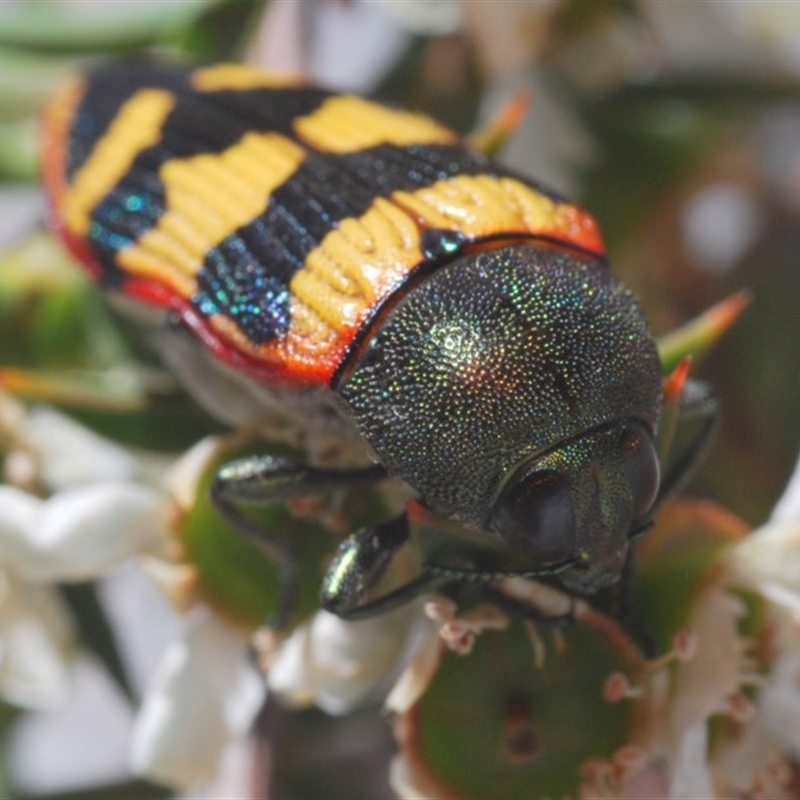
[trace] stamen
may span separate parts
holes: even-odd
[[[617,672],[613,672],[605,680],[602,693],[604,700],[609,703],[616,703],[620,702],[624,699],[636,699],[641,698],[644,694],[642,687],[635,687],[623,673]]]

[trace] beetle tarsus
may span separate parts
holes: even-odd
[[[409,540],[409,527],[407,515],[403,515],[384,524],[360,530],[349,537],[342,543],[324,579],[321,594],[321,604],[324,609],[344,619],[352,620],[365,618],[379,614],[408,602],[435,583],[438,577],[425,570],[411,580],[384,594],[361,602],[378,583],[399,549]]]
[[[281,628],[287,624],[296,603],[299,578],[297,561],[287,546],[276,539],[269,530],[241,512],[236,506],[221,497],[215,489],[219,484],[214,483],[210,491],[210,499],[220,515],[239,533],[252,542],[272,561],[277,565],[279,572],[279,597],[277,607],[272,619],[268,623],[268,627]]]
[[[211,495],[229,502],[256,505],[265,505],[275,502],[280,502],[292,497],[320,494],[340,488],[350,488],[358,484],[370,484],[378,482],[386,477],[385,469],[377,465],[349,469],[319,468],[304,464],[295,460],[269,455],[253,455],[223,464],[215,477]]]

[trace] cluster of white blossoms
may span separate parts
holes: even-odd
[[[135,558],[185,619],[181,635],[169,645],[149,682],[136,714],[129,750],[131,772],[179,788],[192,788],[212,780],[229,750],[247,734],[270,688],[292,705],[316,704],[332,714],[341,714],[386,692],[432,627],[415,603],[373,620],[346,623],[322,610],[281,643],[203,601],[192,564],[186,562],[177,531],[195,501],[200,480],[228,443],[222,438],[208,436],[178,458],[131,450],[103,438],[50,407],[28,409],[0,389],[0,450],[4,455],[4,483],[0,485],[0,698],[9,703],[30,710],[51,709],[64,702],[70,690],[69,664],[76,652],[75,627],[56,585],[100,578],[126,559]],[[257,657],[271,665],[266,678]]]
[[[133,452],[101,437],[46,406],[28,411],[13,398],[0,392],[0,440],[5,457],[5,483],[0,486],[0,695],[6,702],[30,709],[52,708],[64,701],[69,690],[69,663],[75,651],[74,625],[55,584],[99,578],[125,559],[137,557],[187,615],[182,634],[167,649],[143,697],[135,720],[130,749],[132,771],[175,786],[190,786],[211,779],[229,741],[246,733],[267,692],[263,678],[248,655],[250,631],[228,621],[191,593],[191,567],[176,563],[174,526],[192,505],[199,478],[216,453],[220,440],[204,439],[176,461],[154,454]]]
[[[245,738],[270,690],[292,706],[315,705],[332,715],[345,714],[361,704],[382,702],[401,720],[426,692],[446,652],[469,658],[475,637],[506,628],[508,616],[490,605],[460,613],[450,601],[430,596],[370,620],[346,622],[320,610],[281,641],[263,635],[205,602],[192,577],[192,565],[181,560],[177,527],[193,505],[200,478],[218,456],[225,440],[207,437],[178,459],[133,451],[106,440],[49,407],[27,409],[9,395],[0,393],[0,446],[4,455],[4,482],[0,487],[0,696],[7,702],[28,709],[54,707],[69,693],[68,665],[76,650],[73,623],[55,585],[100,577],[123,560],[135,557],[185,616],[182,634],[171,643],[150,680],[136,714],[130,746],[130,767],[136,773],[179,788],[195,787],[212,779],[230,745]],[[692,603],[686,629],[676,636],[674,653],[629,676],[610,675],[602,702],[631,702],[643,709],[631,740],[611,757],[582,765],[581,797],[666,797],[785,796],[793,761],[800,759],[800,468],[765,526],[725,547]],[[400,749],[390,776],[400,798],[435,797],[428,778]],[[764,605],[760,654],[756,660],[751,632],[744,634],[748,592]],[[709,747],[709,722],[722,714],[737,723],[737,736]],[[508,582],[507,593],[523,597],[533,582]],[[572,612],[579,618],[589,607],[573,603]]]

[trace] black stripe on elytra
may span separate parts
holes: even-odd
[[[116,263],[117,252],[130,246],[155,225],[164,211],[164,198],[163,187],[156,171],[157,160],[152,156],[150,165],[147,159],[140,159],[136,170],[131,170],[92,212],[88,231],[86,237],[93,246],[97,260],[103,270],[100,281],[107,285],[117,285],[128,276]]]
[[[158,175],[161,166],[170,160],[189,157],[204,153],[219,153],[232,146],[250,132],[274,132],[290,135],[295,117],[311,113],[331,94],[327,91],[309,88],[222,90],[211,92],[198,92],[188,89],[176,93],[177,103],[165,120],[160,141],[138,154],[127,172],[93,210],[87,239],[93,244],[98,261],[104,270],[103,280],[114,282],[123,276],[115,262],[116,251],[130,245],[148,230],[156,225],[166,206],[165,188]]]
[[[341,220],[363,215],[378,197],[387,197],[397,190],[412,191],[461,174],[505,174],[503,170],[484,157],[456,145],[417,145],[409,146],[380,145],[353,153],[336,155],[312,151],[291,177],[272,193],[266,212],[230,235],[208,253],[197,279],[199,290],[192,302],[205,314],[223,314],[236,322],[254,344],[260,344],[286,333],[290,325],[289,300],[289,283],[294,274],[303,267],[306,257]]]
[[[167,65],[136,61],[104,64],[89,72],[85,79],[85,90],[72,121],[66,156],[66,178],[71,181],[76,171],[85,163],[98,141],[106,132],[123,105],[139,90],[145,87],[165,89],[179,95],[189,92],[189,70]]]

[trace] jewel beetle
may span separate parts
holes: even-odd
[[[43,171],[54,228],[118,305],[160,334],[165,358],[178,377],[219,415],[238,423],[262,409],[366,445],[374,463],[335,468],[274,457],[255,457],[222,467],[212,487],[212,499],[223,514],[256,539],[280,563],[288,606],[296,571],[290,549],[248,520],[242,506],[393,478],[406,483],[422,507],[486,542],[487,561],[473,548],[421,562],[418,575],[383,593],[373,591],[386,566],[409,536],[406,516],[355,533],[342,545],[323,582],[322,605],[344,617],[366,616],[396,605],[437,583],[489,583],[509,574],[552,579],[573,593],[590,595],[619,581],[635,537],[647,528],[654,506],[685,472],[711,427],[703,425],[678,462],[660,465],[654,441],[659,420],[662,385],[657,349],[636,298],[610,271],[596,223],[589,214],[540,184],[468,149],[455,133],[424,116],[302,84],[294,79],[235,64],[193,68],[158,64],[105,64],[69,82],[46,109]],[[714,416],[709,392],[696,390],[683,406]]]

